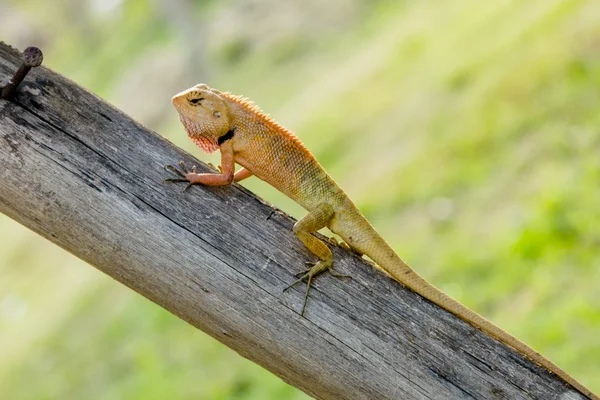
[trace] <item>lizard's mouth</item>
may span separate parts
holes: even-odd
[[[183,92],[181,92],[172,97],[172,104],[176,106],[177,107],[179,106],[186,101],[185,91]]]

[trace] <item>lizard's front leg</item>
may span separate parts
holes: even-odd
[[[299,279],[284,289],[284,291],[290,288],[303,280],[307,280],[307,286],[303,305],[301,315],[305,314],[304,313],[312,281],[315,276],[328,269],[333,277],[350,277],[348,276],[339,274],[333,271],[333,256],[331,251],[324,242],[312,234],[318,231],[318,230],[328,225],[334,215],[334,211],[332,206],[326,203],[322,203],[294,225],[293,230],[296,235],[312,253],[319,257],[319,262],[306,264],[315,264],[312,268],[298,275]]]
[[[227,141],[221,145],[221,173],[197,173],[195,165],[191,171],[186,168],[184,161],[180,162],[181,170],[172,165],[165,166],[165,169],[176,174],[180,178],[169,178],[164,180],[163,182],[188,182],[188,186],[184,190],[184,191],[195,184],[199,184],[211,186],[222,186],[230,184],[234,179],[234,167],[235,163],[231,141]]]

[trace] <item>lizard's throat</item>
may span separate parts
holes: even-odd
[[[188,118],[182,113],[180,113],[180,119],[191,140],[199,147],[204,151],[208,153],[212,153],[219,149],[219,146],[217,140],[203,134],[202,126],[192,119]]]

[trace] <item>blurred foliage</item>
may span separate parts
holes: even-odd
[[[112,102],[206,161],[219,161],[201,154],[186,138],[169,103],[170,95],[199,82],[248,96],[297,133],[376,226],[410,264],[439,287],[531,345],[595,391],[600,393],[600,207],[600,114],[597,110],[600,98],[600,3],[595,0],[385,1],[234,1],[102,0],[45,2],[38,0],[7,0],[0,7],[2,39],[19,48],[38,43],[47,55],[44,63]],[[298,399],[306,396],[156,306],[2,216],[0,226],[0,268],[0,392],[9,399],[168,399]],[[303,211],[273,189],[254,179],[244,184],[278,206],[300,217]]]

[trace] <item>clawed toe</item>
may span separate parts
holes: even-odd
[[[181,167],[181,169],[184,173],[185,174],[189,173],[189,170],[188,170],[186,165],[184,161],[180,161],[179,164]]]
[[[295,278],[307,279],[308,277],[308,275],[312,269],[316,264],[315,262],[308,261],[304,264],[309,267],[311,267],[307,269],[294,275]]]
[[[340,278],[347,278],[352,279],[352,276],[350,275],[343,274],[336,272],[333,268],[329,268],[329,272],[333,277]]]
[[[352,250],[351,246],[346,243],[346,242],[343,241],[339,243],[340,247],[341,247],[347,250]]]
[[[185,174],[180,171],[176,166],[169,164],[170,165],[166,165],[164,168],[167,172],[171,172],[174,173],[182,178],[185,178]]]
[[[183,192],[187,191],[194,183],[190,182],[190,181],[187,177],[188,174],[192,173],[196,174],[197,172],[196,165],[192,166],[191,173],[184,162],[185,161],[180,161],[179,164],[180,168],[174,165],[169,164],[163,168],[168,172],[174,173],[178,178],[168,178],[163,180],[163,183],[174,183],[187,182],[188,184],[183,190]]]
[[[282,291],[284,292],[288,290],[297,284],[301,282],[305,279],[305,276],[302,276],[292,283],[284,288]],[[295,276],[298,277],[298,274]]]
[[[180,161],[179,163],[179,167],[176,166],[171,164],[165,166],[164,169],[169,172],[171,172],[182,178],[186,178],[186,175],[192,173],[197,174],[197,168],[194,164],[191,169],[192,170],[188,169],[188,168],[184,161]]]
[[[284,292],[299,283],[306,281],[307,285],[304,300],[303,306],[301,312],[301,314],[303,317],[307,302],[313,278],[324,271],[328,270],[330,274],[334,277],[339,278],[353,278],[349,275],[341,274],[333,270],[333,266],[331,262],[327,262],[321,260],[316,263],[312,262],[306,262],[305,264],[312,267],[305,271],[299,273],[294,276],[298,279],[282,290],[285,291]]]
[[[216,165],[216,166],[212,163],[208,162],[210,163],[207,163],[208,166],[215,170],[217,170],[222,173],[222,167],[220,165]],[[192,168],[195,169],[195,166]]]

